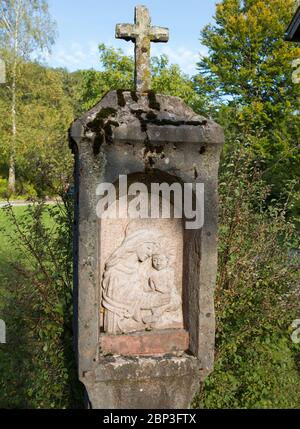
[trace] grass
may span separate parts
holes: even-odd
[[[13,229],[13,227],[6,214],[4,209],[0,207],[0,255],[2,260],[2,256],[8,253],[11,257],[12,256],[13,244],[8,238],[6,235],[12,233]],[[14,207],[13,210],[17,218],[19,218],[25,213],[26,207],[27,206],[22,206],[18,207]]]
[[[5,306],[5,301],[9,296],[9,292],[10,286],[15,284],[18,279],[18,275],[13,265],[21,261],[26,264],[30,264],[30,262],[24,260],[24,254],[19,250],[18,250],[14,241],[14,227],[4,209],[0,207],[0,318]],[[27,207],[23,206],[19,207],[13,207],[13,212],[17,219],[19,220],[25,215]],[[50,226],[53,222],[48,214],[44,219],[46,226]]]
[[[17,288],[18,282],[18,274],[14,268],[13,264],[18,262],[22,256],[15,248],[13,239],[8,236],[13,233],[13,227],[6,214],[4,209],[0,208],[0,213],[0,318],[4,320],[6,324],[7,334],[7,344],[0,345],[1,354],[0,357],[0,408],[10,408],[10,403],[14,402],[12,398],[20,386],[15,375],[17,368],[20,364],[20,358],[14,354],[14,350],[17,349],[15,341],[16,335],[15,329],[10,328],[16,324],[12,323],[16,316],[10,310],[14,304],[13,291]],[[25,207],[17,207],[13,209],[17,218],[21,217],[25,211]],[[23,408],[26,404],[15,404]],[[10,343],[13,339],[13,345]],[[7,385],[11,383],[8,389]],[[21,322],[18,326],[22,325]]]
[[[30,261],[17,247],[14,238],[15,233],[14,228],[3,208],[0,208],[0,319],[4,320],[6,324],[6,330],[7,344],[0,344],[0,408],[32,408],[28,395],[29,386],[35,376],[34,353],[34,348],[30,345],[32,341],[31,333],[27,329],[27,319],[31,317],[32,306],[33,302],[22,302],[20,289],[28,287],[23,278],[14,267],[21,262],[23,266],[30,266]],[[17,220],[20,220],[26,212],[26,207],[13,207],[13,212]],[[50,225],[50,219],[45,218],[45,222]]]
[[[24,256],[20,250],[17,250],[14,240],[14,228],[9,218],[5,212],[6,209],[0,208],[0,312],[1,310],[1,301],[2,303],[1,295],[6,293],[7,290],[6,285],[10,283],[14,279],[16,274],[13,265],[21,260],[24,262]],[[26,206],[13,207],[13,212],[16,217],[19,221],[26,213]],[[50,225],[51,223],[50,217],[46,216],[45,221],[46,225]]]
[[[15,249],[15,246],[13,240],[10,236],[11,234],[13,237],[13,227],[6,214],[5,215],[5,211],[2,207],[0,210],[0,319],[5,306],[5,302],[9,297],[9,293],[10,285],[16,281],[16,273],[13,267],[13,264],[19,261],[22,256],[19,251]],[[13,210],[17,218],[21,217],[24,214],[26,207],[15,207]]]

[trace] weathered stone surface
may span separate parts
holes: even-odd
[[[90,393],[89,398],[94,408],[111,409],[115,408],[126,409],[172,409],[176,408],[181,409],[189,408],[193,396],[199,385],[199,363],[196,358],[184,354],[178,358],[178,356],[143,358],[132,358],[120,357],[104,358],[100,360],[95,373],[87,373],[85,382]]]
[[[188,332],[182,329],[165,329],[165,330],[142,333],[141,332],[130,335],[101,335],[100,341],[101,353],[105,355],[110,353],[125,356],[143,356],[164,355],[170,353],[187,351],[189,347],[189,339]]]
[[[145,92],[151,89],[150,51],[150,46],[151,42],[167,42],[169,39],[169,31],[167,28],[151,26],[151,19],[147,7],[143,6],[137,6],[135,9],[135,25],[127,24],[118,24],[116,27],[116,38],[123,39],[127,41],[133,41],[135,44],[135,79],[136,91]]]
[[[85,385],[93,408],[174,408],[187,407],[199,383],[212,371],[214,358],[215,319],[214,312],[214,290],[217,267],[217,236],[218,204],[217,181],[220,154],[224,140],[223,131],[216,123],[197,115],[178,98],[150,93],[144,94],[127,91],[111,91],[92,109],[72,125],[70,137],[76,160],[77,216],[77,233],[75,277],[75,308],[77,324],[79,378]],[[159,360],[153,357],[137,358],[104,357],[99,346],[103,333],[100,328],[103,315],[101,311],[102,295],[102,284],[106,261],[125,238],[121,235],[116,239],[111,232],[111,241],[119,242],[109,250],[102,240],[107,224],[97,218],[96,211],[98,200],[96,192],[98,184],[106,182],[115,183],[121,175],[127,175],[129,180],[142,182],[148,186],[152,183],[203,183],[205,188],[204,226],[199,230],[182,230],[183,247],[181,252],[182,278],[180,288],[176,284],[177,290],[181,292],[184,326],[189,333],[189,352],[191,356],[186,355],[179,357],[172,355]],[[104,260],[102,252],[107,252]],[[163,232],[167,238],[169,233]]]

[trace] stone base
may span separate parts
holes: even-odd
[[[181,356],[149,357],[137,357],[133,358],[120,356],[101,358],[94,372],[87,372],[81,381],[85,384],[92,409],[188,409],[199,386],[200,376],[199,362],[195,357],[184,354]]]
[[[144,332],[140,332],[124,335],[110,335],[102,334],[100,337],[100,346],[102,354],[108,354],[110,353],[125,356],[145,356],[162,355],[179,351],[187,351],[189,346],[189,337],[188,332],[182,329],[165,329],[167,330]]]

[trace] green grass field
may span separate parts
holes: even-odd
[[[30,264],[30,260],[24,257],[24,254],[18,249],[17,238],[13,224],[3,208],[0,208],[0,318],[5,306],[5,299],[9,294],[10,286],[16,283],[18,275],[14,267],[18,262],[22,262],[26,264]],[[17,220],[21,220],[24,215],[25,215],[27,207],[22,205],[21,207],[14,207],[13,212]],[[47,214],[44,221],[46,225],[49,226],[54,223]]]
[[[0,318],[5,306],[5,302],[9,297],[9,293],[10,285],[15,282],[16,278],[16,272],[13,267],[13,264],[18,262],[22,256],[20,252],[15,248],[15,244],[13,236],[14,234],[14,230],[12,225],[8,217],[5,213],[5,211],[2,207],[0,210]],[[17,218],[20,218],[25,211],[26,207],[16,207],[13,209]]]
[[[0,208],[0,253],[1,259],[5,256],[13,256],[13,244],[10,239],[7,238],[6,235],[12,233],[13,229],[13,228],[3,208]],[[19,218],[25,213],[26,207],[22,206],[23,207],[14,207],[13,210],[17,218]]]
[[[10,408],[10,404],[22,407],[26,405],[19,402],[14,402],[13,397],[18,397],[17,390],[21,387],[17,380],[16,373],[19,366],[19,376],[21,372],[21,368],[20,357],[24,351],[19,349],[17,344],[13,340],[13,345],[10,344],[12,337],[15,341],[16,330],[14,320],[18,317],[12,310],[14,303],[14,298],[13,293],[18,284],[18,274],[14,268],[14,264],[18,262],[22,257],[20,251],[16,250],[13,236],[14,229],[5,212],[1,207],[0,212],[0,318],[4,320],[6,324],[7,334],[7,344],[1,345],[0,368],[1,377],[0,382],[0,408]],[[16,216],[19,219],[25,211],[25,207],[17,207],[13,209]],[[18,328],[22,325],[18,323]]]
[[[28,321],[32,316],[34,300],[34,295],[28,294],[29,299],[23,301],[24,289],[30,288],[30,280],[25,279],[15,267],[21,264],[24,267],[31,268],[31,262],[26,253],[21,251],[17,244],[17,237],[15,229],[5,211],[0,207],[0,319],[4,320],[6,324],[6,336],[7,344],[0,344],[0,408],[34,408],[34,403],[31,403],[30,395],[32,383],[34,383],[40,372],[43,376],[41,369],[37,368],[34,341],[32,334],[28,328]],[[26,207],[14,207],[13,212],[17,220],[21,220],[26,211]],[[50,223],[50,219],[47,215],[45,219],[46,224]],[[22,293],[19,292],[23,289]]]

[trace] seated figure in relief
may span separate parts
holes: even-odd
[[[152,271],[150,275],[149,282],[150,289],[154,292],[159,292],[162,297],[168,298],[168,303],[159,307],[152,309],[152,314],[150,324],[152,328],[157,328],[157,329],[182,327],[183,323],[182,308],[182,300],[176,288],[174,272],[170,265],[170,257],[168,254],[161,251],[160,253],[154,253],[152,256]]]
[[[139,230],[127,235],[121,245],[111,256],[106,263],[102,286],[102,304],[104,308],[104,331],[111,334],[116,334],[133,332],[150,328],[144,318],[144,314],[148,312],[151,314],[151,310],[158,307],[163,306],[169,302],[169,297],[167,294],[163,295],[159,292],[149,288],[148,283],[149,277],[148,272],[151,265],[151,258],[161,239],[156,232],[149,230]]]

